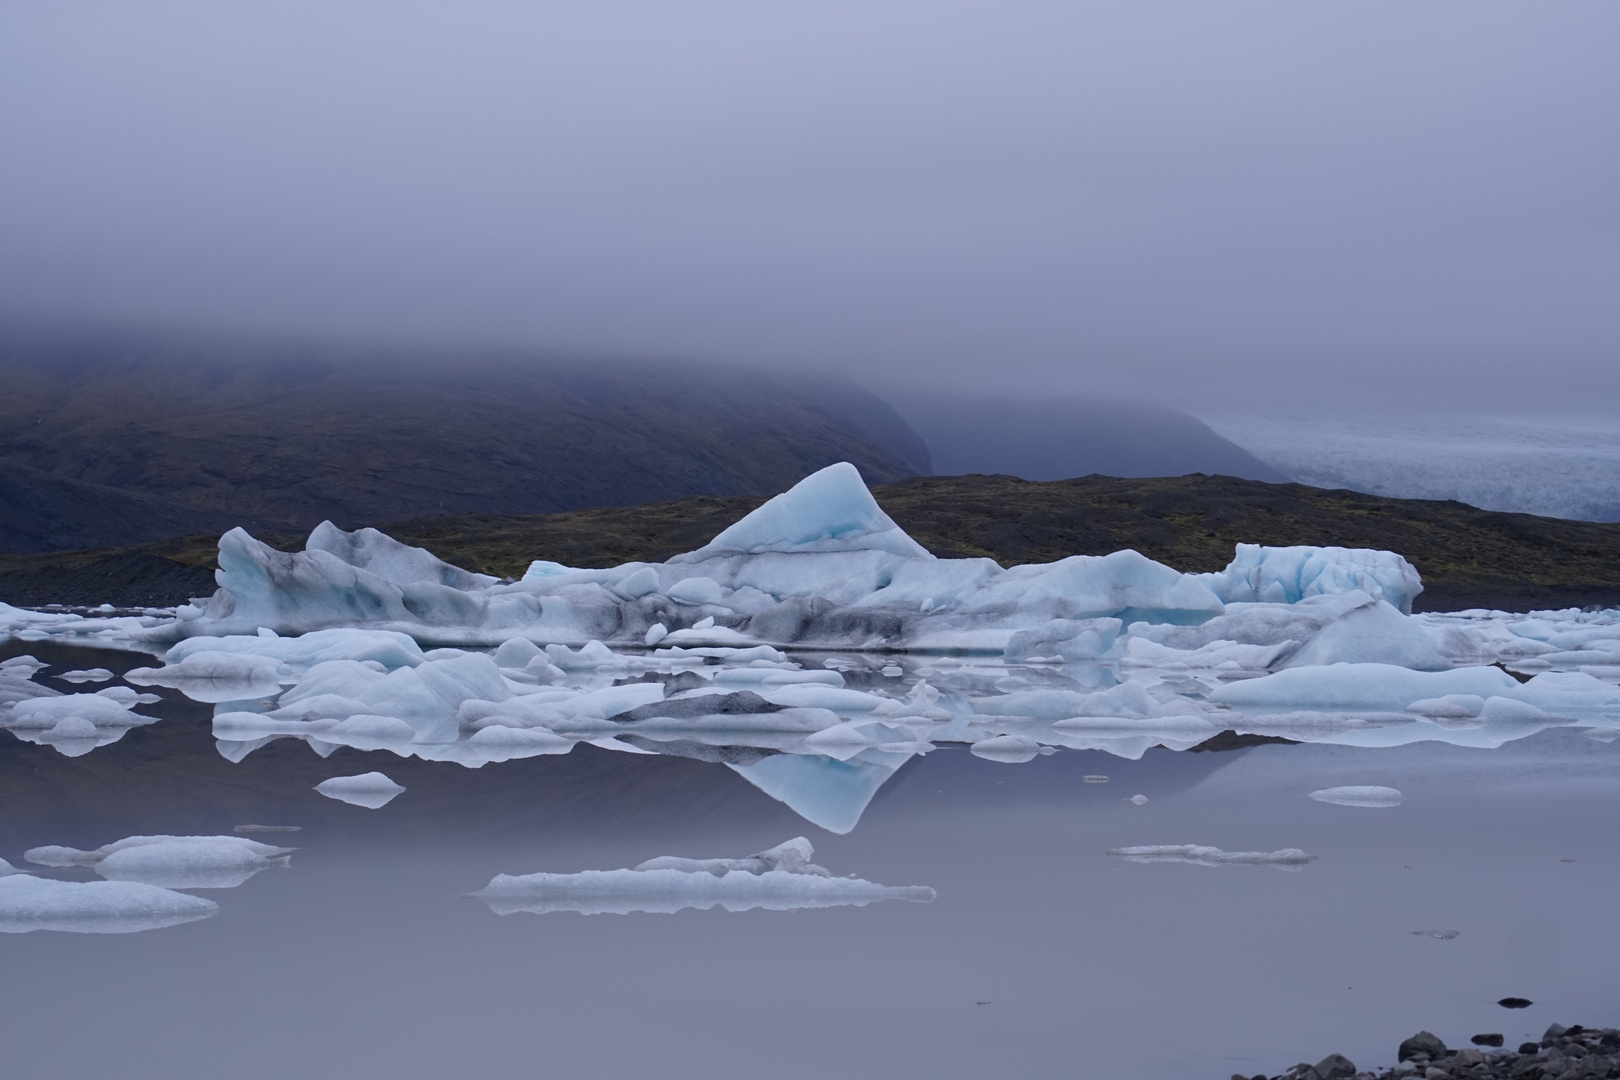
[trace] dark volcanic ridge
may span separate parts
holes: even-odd
[[[1460,503],[1401,499],[1200,474],[1171,478],[1124,479],[1100,476],[1037,483],[1004,476],[918,477],[873,487],[878,503],[917,540],[940,557],[989,557],[1006,566],[1131,548],[1184,572],[1218,571],[1231,560],[1236,543],[1333,545],[1390,549],[1416,565],[1426,585],[1414,609],[1440,611],[1481,607],[1507,610],[1620,605],[1620,526],[1484,511]],[[765,500],[764,494],[727,497],[699,496],[642,505],[531,515],[458,515],[379,524],[383,531],[468,569],[508,577],[520,577],[533,558],[590,568],[661,559],[699,547]],[[0,555],[0,601],[22,606],[67,605],[165,606],[212,592],[216,534],[197,534],[160,543],[64,553]],[[259,533],[260,539],[289,551],[303,547],[300,534]]]

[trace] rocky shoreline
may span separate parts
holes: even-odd
[[[1499,1034],[1484,1034],[1473,1037],[1474,1046],[1454,1050],[1425,1030],[1400,1043],[1397,1066],[1359,1072],[1351,1061],[1335,1052],[1314,1065],[1303,1062],[1276,1074],[1233,1075],[1231,1080],[1464,1080],[1578,1080],[1620,1077],[1620,1030],[1613,1028],[1588,1028],[1578,1024],[1567,1028],[1555,1023],[1549,1027],[1540,1042],[1524,1042],[1514,1050],[1499,1050],[1504,1038]]]

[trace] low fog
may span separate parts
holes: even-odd
[[[1376,3],[703,3],[11,2],[0,8],[0,300],[5,317],[99,320],[422,343],[519,345],[583,355],[702,359],[848,371],[885,394],[920,382],[938,392],[1133,398],[1195,411],[1423,409],[1459,412],[1612,413],[1620,400],[1620,139],[1620,8],[1610,4]]]

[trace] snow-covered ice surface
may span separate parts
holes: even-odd
[[[1317,487],[1344,488],[1400,498],[1453,499],[1486,509],[1599,521],[1620,521],[1620,423],[1403,416],[1384,418],[1263,417],[1235,416],[1206,418],[1213,428],[1294,480]]]

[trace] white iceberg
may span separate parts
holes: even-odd
[[[1371,808],[1386,808],[1399,806],[1404,797],[1399,790],[1391,787],[1368,785],[1351,785],[1320,789],[1310,792],[1310,798],[1322,802],[1345,806]]]
[[[330,778],[315,786],[315,790],[326,797],[370,809],[377,809],[386,805],[406,789],[380,772],[373,771],[356,775]]]
[[[1282,849],[1270,852],[1242,851],[1226,851],[1212,847],[1197,845],[1151,845],[1110,849],[1107,855],[1134,862],[1174,862],[1204,866],[1243,865],[1268,866],[1284,870],[1298,870],[1317,857],[1296,848]]]
[[[57,846],[30,849],[23,857],[37,864],[49,866],[88,866],[109,880],[137,882],[169,889],[234,888],[266,868],[287,865],[292,849],[263,844],[237,836],[132,836],[90,851]]]
[[[160,928],[210,917],[219,911],[215,902],[157,886],[127,881],[69,882],[19,874],[0,878],[0,932],[19,933],[46,930],[86,933],[125,933]]]
[[[783,910],[865,905],[886,900],[933,901],[936,891],[927,887],[890,887],[851,877],[841,878],[810,862],[814,850],[807,838],[799,837],[744,859],[694,859],[666,856],[650,859],[632,869],[564,874],[497,875],[484,890],[469,895],[483,900],[496,913],[573,911],[585,914],[672,913],[689,908],[706,909],[718,906],[732,913],[754,909]]]

